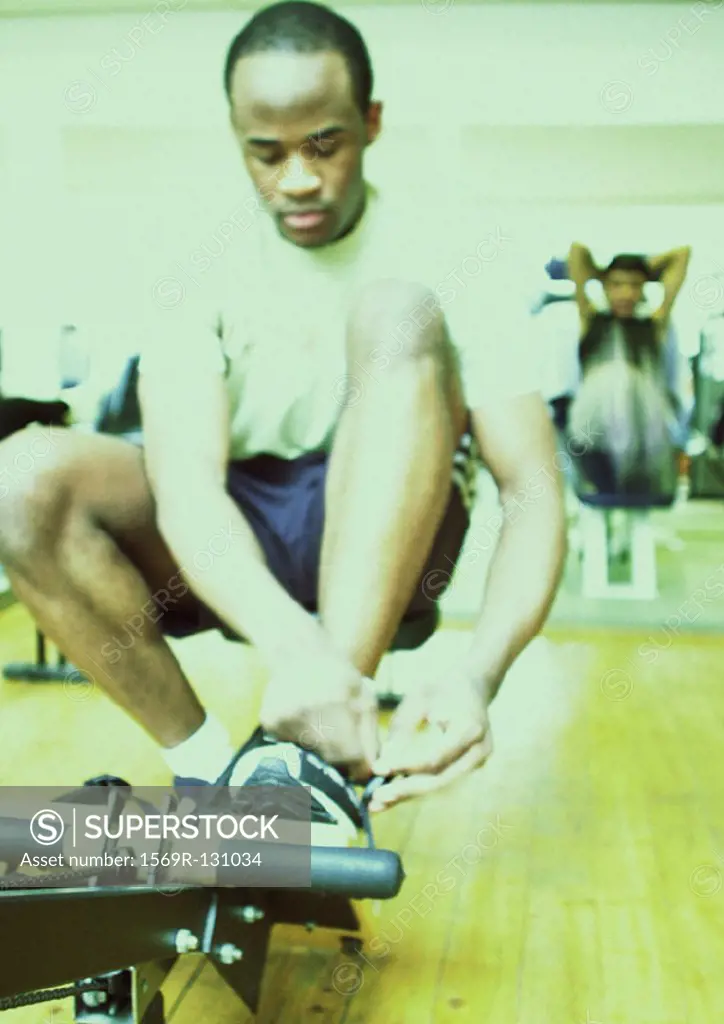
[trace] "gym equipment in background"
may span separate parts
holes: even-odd
[[[699,354],[694,358],[694,381],[695,401],[692,427],[705,439],[711,442],[702,446],[703,450],[691,456],[690,477],[690,498],[711,499],[724,499],[724,453],[716,444],[715,431],[724,413],[724,314],[719,314],[708,321],[702,330]]]
[[[1,396],[0,401],[0,441],[34,423],[49,427],[65,425],[70,409],[66,402],[60,401],[46,401],[17,397]],[[26,669],[32,674],[35,680],[50,680],[65,679],[68,672],[67,663],[61,654],[54,665],[47,662],[45,639],[38,633],[36,640],[36,662],[30,665],[18,664],[9,664],[4,670],[6,678],[24,678]]]
[[[0,392],[0,441],[34,423],[49,427],[61,427],[67,425],[70,414],[70,406],[63,400],[47,400],[24,396],[6,395],[3,388]],[[24,672],[26,668],[33,674],[36,680],[52,680],[65,679],[69,670],[65,658],[59,654],[54,665],[47,661],[45,638],[38,634],[36,640],[36,662],[30,665],[6,665],[7,678],[12,678],[15,670]],[[0,581],[3,585],[3,593],[9,593],[11,586],[0,566]],[[2,350],[3,332],[0,330],[0,379],[2,379]],[[63,336],[76,329],[67,326],[62,332]],[[61,339],[61,377],[64,346]],[[76,358],[75,367],[78,371],[82,366]]]
[[[676,496],[596,494],[579,493],[578,497],[581,504],[579,522],[581,533],[582,591],[584,597],[594,599],[616,599],[653,600],[658,597],[656,558],[656,537],[651,521],[651,510],[672,507]],[[615,534],[615,525],[620,525],[626,543],[623,550],[618,550],[618,539]],[[627,579],[616,579],[623,568]]]
[[[60,386],[62,390],[68,390],[79,386],[89,379],[90,371],[90,354],[82,332],[78,331],[77,327],[73,325],[64,325],[61,330],[61,334],[59,350],[59,364]]]
[[[652,511],[671,508],[676,501],[678,472],[677,440],[669,433],[656,464],[656,471],[646,472],[640,462],[630,467],[624,480],[616,470],[612,446],[613,433],[601,441],[566,445],[572,465],[572,485],[579,502],[579,529],[583,597],[593,599],[655,600],[659,596],[657,567],[656,534],[652,521]],[[623,338],[629,362],[635,363],[638,352],[647,346],[656,359],[659,351],[655,336],[649,324],[638,321],[635,326],[645,328],[644,332],[627,330]],[[600,332],[592,337],[604,359],[610,348],[618,343],[615,318],[602,317],[599,324]],[[662,395],[672,425],[674,418],[673,395],[669,401]],[[616,421],[609,411],[608,429],[615,429]],[[631,430],[640,430],[640,421],[632,420]],[[564,430],[564,438],[576,437]],[[633,415],[641,415],[638,408]],[[675,422],[682,422],[678,414]]]

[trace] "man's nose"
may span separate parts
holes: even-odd
[[[297,197],[306,196],[318,192],[321,186],[321,179],[313,171],[305,161],[298,157],[294,157],[288,161],[284,168],[283,174],[279,184],[280,190],[288,195]]]

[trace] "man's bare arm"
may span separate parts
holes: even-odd
[[[660,281],[664,289],[664,298],[661,305],[655,314],[656,319],[662,321],[668,320],[675,301],[686,277],[691,254],[691,247],[683,246],[669,251],[658,256],[652,257],[647,261],[652,277]]]
[[[501,532],[489,570],[483,608],[468,657],[467,669],[471,677],[479,681],[486,700],[492,699],[511,665],[544,624],[556,594],[564,566],[566,547],[565,516],[561,474],[556,465],[554,435],[545,403],[538,394],[523,396],[473,411],[473,424],[483,457],[499,488]]]
[[[140,389],[147,470],[156,502],[158,526],[194,593],[237,633],[256,645],[267,658],[285,657],[320,630],[313,618],[287,595],[268,569],[252,529],[225,490],[230,438],[230,416],[225,383],[221,372],[185,368],[177,363],[165,380],[160,372],[141,376]]]
[[[586,285],[589,280],[599,280],[600,272],[593,260],[589,249],[580,243],[574,242],[571,246],[568,257],[568,273],[576,288],[576,301],[578,308],[582,334],[586,331],[591,319],[595,313],[595,308],[586,294]]]

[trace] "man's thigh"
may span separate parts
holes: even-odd
[[[325,498],[328,457],[323,453],[316,453],[291,462],[265,456],[246,463],[231,464],[227,488],[253,530],[264,553],[267,565],[292,598],[311,612],[317,612],[320,562],[325,520]],[[416,586],[406,615],[418,615],[432,608],[442,595],[449,583],[469,525],[479,463],[477,448],[471,429],[466,429],[459,440],[451,465],[448,503],[423,572]]]
[[[255,535],[269,569],[293,600],[312,613],[318,612],[319,573],[325,521],[325,501],[328,454],[315,451],[292,461],[265,455],[229,464],[227,475],[227,491]],[[459,441],[451,463],[450,490],[447,507],[423,572],[414,590],[406,616],[416,616],[432,608],[447,589],[469,525],[479,462],[476,443],[469,424]],[[208,629],[225,628],[218,616],[209,609],[199,606],[191,615],[169,616],[167,630],[180,636]],[[242,588],[246,581],[239,579]]]
[[[231,462],[227,468],[226,490],[255,536],[268,568],[292,599],[312,613],[316,611],[319,564],[324,523],[326,468],[326,453],[311,453],[297,459],[288,460],[266,455]],[[214,611],[200,603],[190,609],[169,609],[162,627],[168,634],[180,637],[212,629],[219,629],[232,636],[230,629]],[[248,584],[240,578],[237,585],[242,588]]]
[[[142,450],[120,438],[68,429],[31,426],[2,441],[0,463],[8,469],[4,476],[9,481],[16,477],[16,489],[25,493],[20,498],[39,516],[59,524],[65,514],[85,515],[91,527],[102,530],[138,570],[152,593],[162,590],[180,571],[157,527],[155,503],[146,473]],[[197,604],[187,589],[186,596],[178,596],[177,605],[189,610]]]

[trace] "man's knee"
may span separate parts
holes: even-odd
[[[33,425],[10,436],[0,443],[0,562],[11,568],[23,563],[42,545],[43,539],[49,540],[58,535],[63,512],[68,506],[68,470],[73,458],[74,436],[67,430],[46,428]]]
[[[350,319],[350,337],[357,356],[366,356],[373,361],[385,359],[386,365],[393,361],[415,359],[442,354],[447,346],[444,315],[433,291],[415,282],[397,279],[383,279],[368,285],[360,292],[352,309]]]

